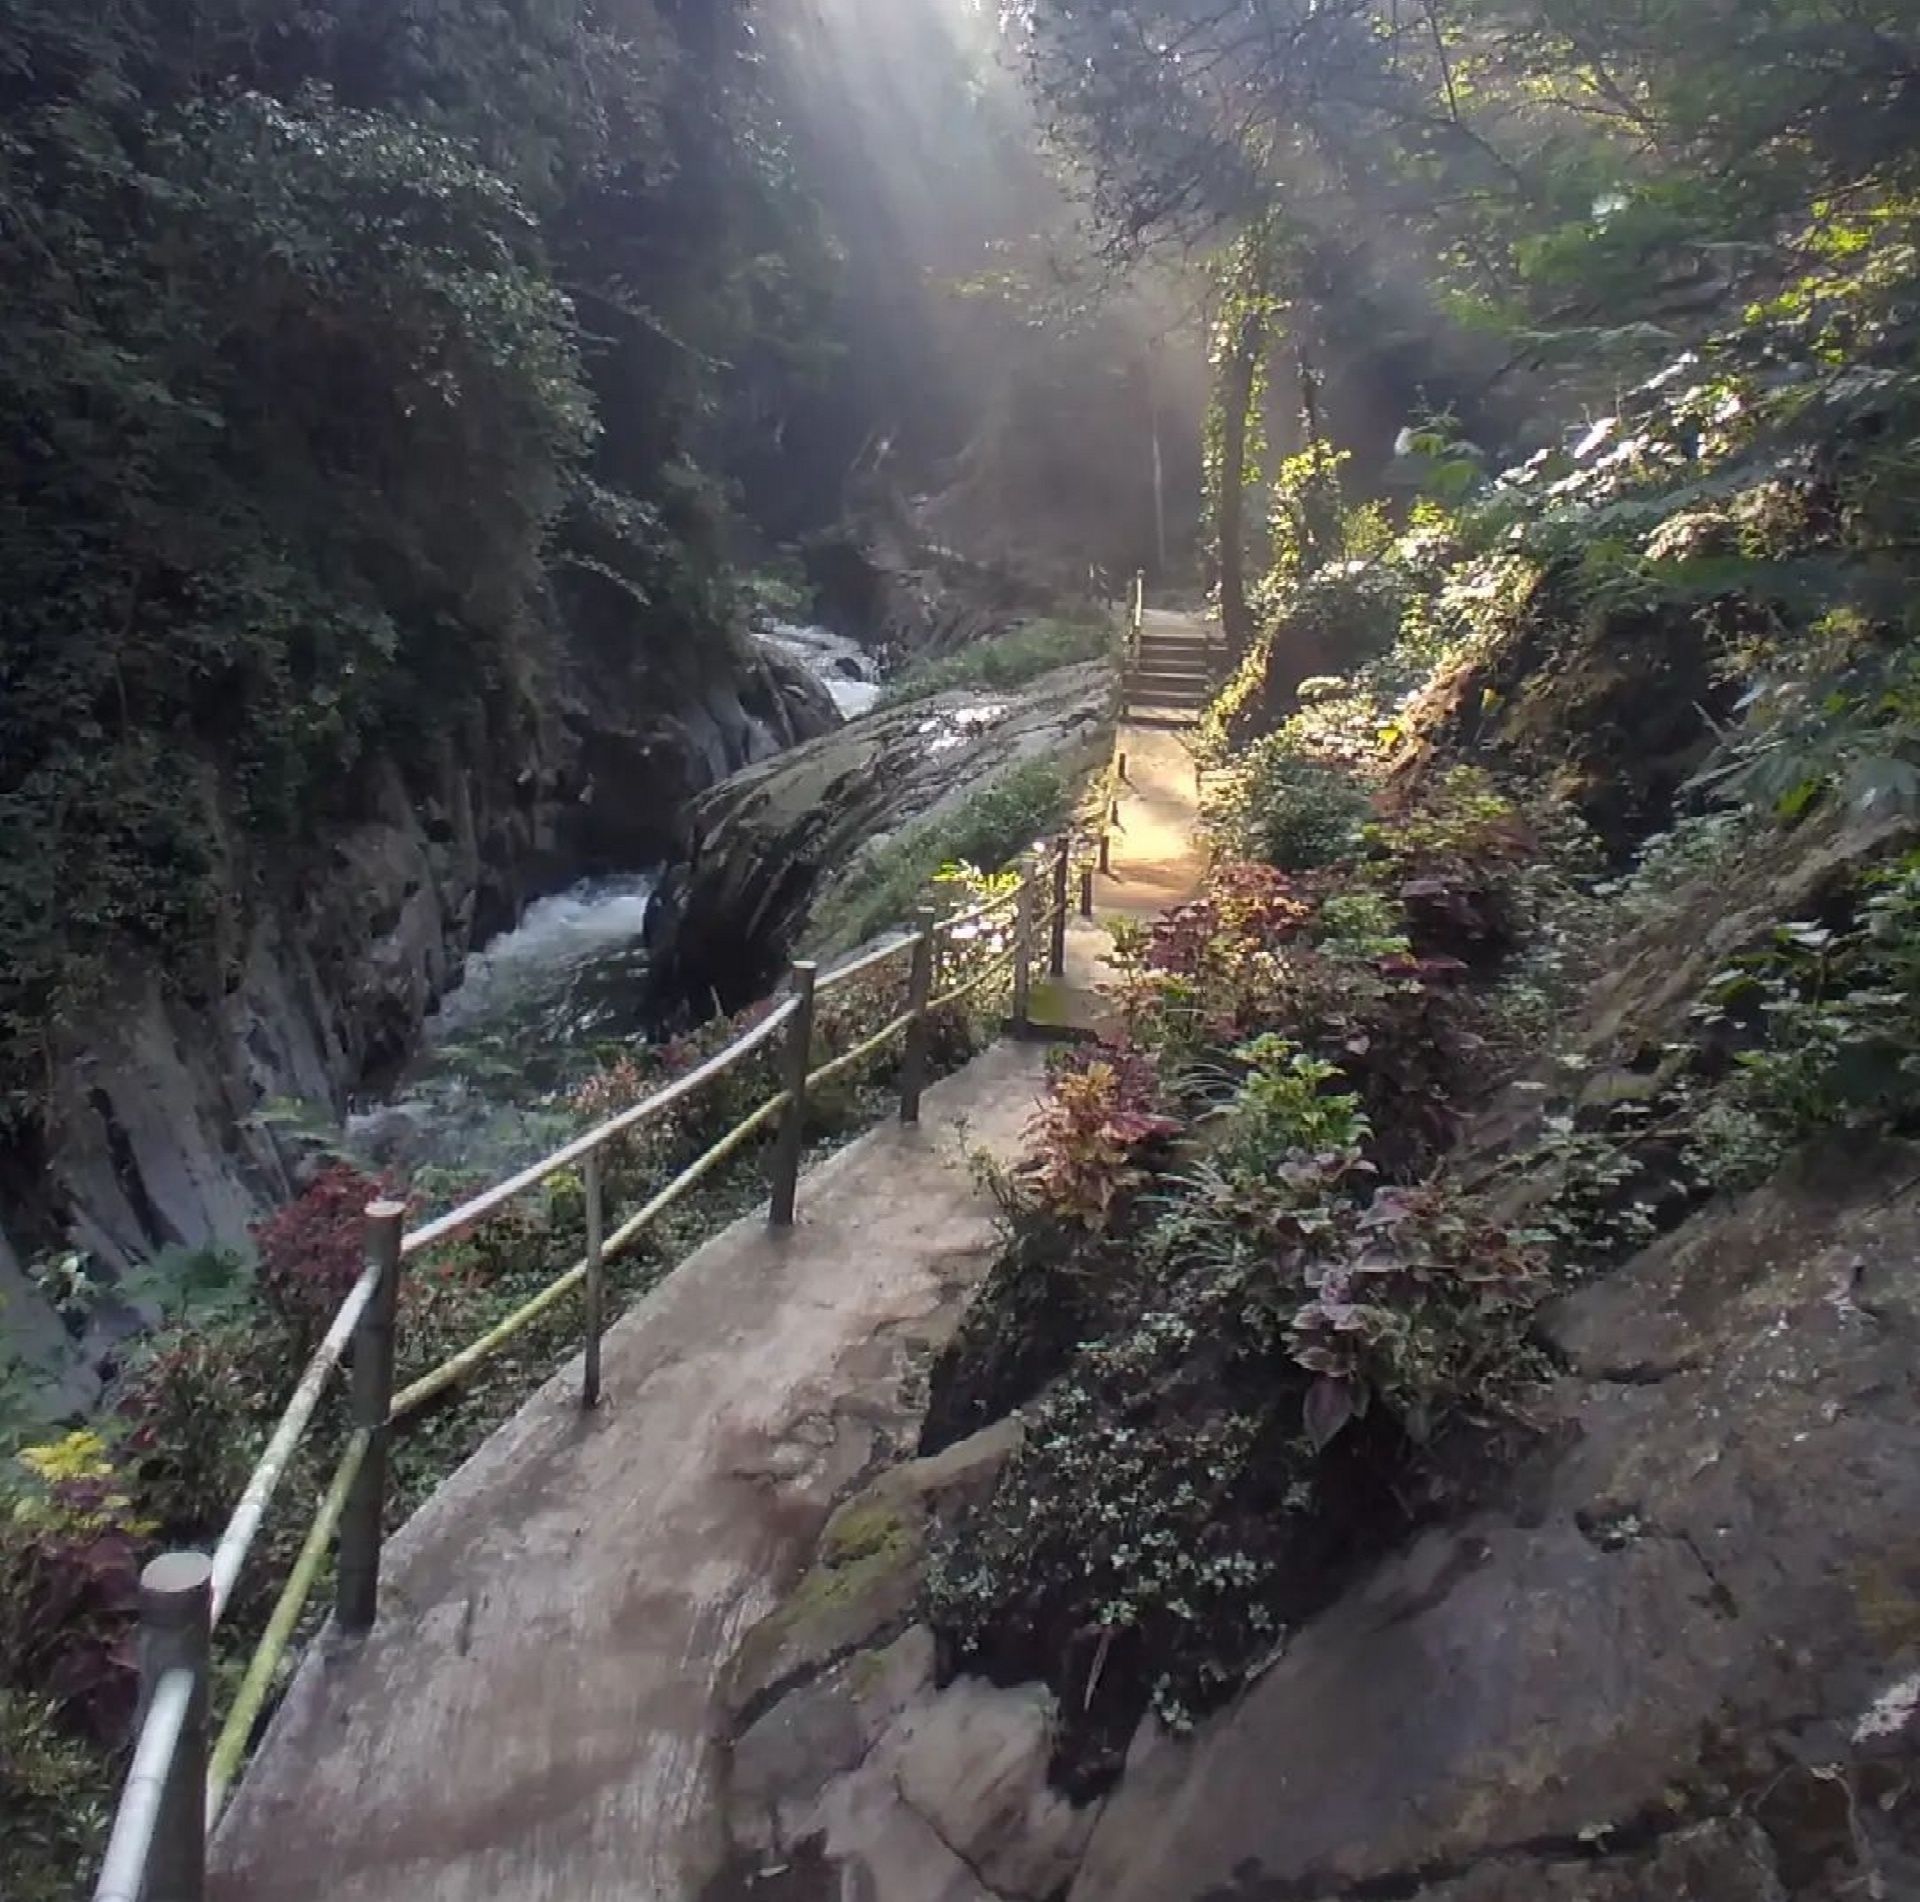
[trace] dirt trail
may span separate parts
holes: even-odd
[[[713,1786],[716,1681],[744,1633],[771,1611],[838,1491],[915,1432],[901,1390],[947,1333],[994,1252],[993,1206],[968,1169],[969,1148],[1011,1157],[1043,1074],[1040,1050],[1007,1043],[928,1093],[921,1131],[886,1128],[858,1141],[803,1178],[799,1227],[782,1239],[749,1218],[702,1248],[608,1335],[605,1406],[582,1416],[575,1368],[558,1376],[427,1504],[390,1547],[380,1625],[365,1643],[310,1653],[216,1842],[213,1894],[227,1902],[675,1902],[695,1896],[723,1858]]]

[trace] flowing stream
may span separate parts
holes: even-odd
[[[348,1147],[369,1163],[406,1170],[454,1168],[464,1175],[493,1176],[535,1159],[570,1130],[564,1095],[594,1067],[597,1049],[639,1033],[646,1000],[645,924],[655,881],[649,873],[592,880],[534,903],[516,927],[468,959],[462,980],[423,1027],[421,1047],[385,1100],[362,1108],[347,1123]]]
[[[807,668],[825,687],[844,717],[851,719],[872,709],[882,690],[882,679],[871,655],[857,643],[823,628],[775,621],[762,632],[763,639]]]
[[[420,1049],[383,1100],[360,1105],[346,1127],[348,1148],[367,1164],[412,1172],[439,1167],[488,1178],[536,1159],[571,1132],[565,1097],[595,1067],[598,1052],[641,1033],[647,1003],[645,929],[656,876],[647,871],[587,881],[534,903],[517,926],[468,959],[462,980],[424,1025]],[[882,688],[866,650],[824,629],[775,623],[762,637],[815,673],[848,719],[871,708]]]

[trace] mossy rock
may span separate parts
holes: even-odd
[[[1010,1418],[932,1458],[914,1460],[889,1469],[837,1509],[824,1527],[812,1562],[778,1608],[749,1633],[734,1661],[729,1701],[736,1713],[757,1710],[784,1686],[813,1676],[836,1661],[887,1642],[906,1627],[919,1598],[930,1540],[936,1521],[958,1503],[985,1494],[1021,1441],[1021,1422]]]
[[[925,1515],[912,1501],[861,1501],[831,1521],[816,1560],[779,1608],[749,1634],[735,1663],[732,1702],[737,1710],[751,1710],[773,1691],[877,1640],[905,1619],[917,1597],[925,1552]]]

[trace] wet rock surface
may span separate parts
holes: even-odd
[[[1675,1895],[1707,1902],[1911,1894],[1920,1878],[1920,1809],[1907,1791],[1920,1740],[1912,1724],[1920,1659],[1920,1542],[1920,1416],[1912,1370],[1920,1326],[1920,1153],[1904,1149],[1861,1159],[1845,1183],[1775,1187],[1701,1218],[1552,1312],[1547,1329],[1571,1369],[1551,1394],[1550,1445],[1521,1476],[1510,1508],[1426,1537],[1296,1637],[1285,1658],[1190,1744],[1144,1732],[1071,1893],[1104,1902],[1367,1896],[1453,1902]]]
[[[775,1614],[751,1632],[735,1660],[730,1703],[741,1713],[763,1708],[791,1685],[806,1682],[857,1649],[871,1649],[904,1628],[917,1601],[930,1535],[940,1518],[988,1493],[1022,1437],[1021,1421],[1011,1417],[940,1454],[891,1467],[836,1510],[822,1534],[811,1566]]]
[[[1098,741],[1111,714],[1112,669],[1097,663],[1058,671],[1010,693],[965,689],[878,711],[729,780],[695,807],[689,855],[663,886],[658,903],[657,980],[664,999],[736,1007],[765,991],[799,942],[811,914],[871,851],[958,808],[1008,770],[1037,760],[1067,764]]]
[[[1046,1901],[1071,1878],[1097,1815],[1049,1788],[1047,1774],[1057,1726],[1056,1700],[1038,1684],[997,1688],[969,1678],[941,1688],[934,1635],[914,1618],[932,1534],[990,1491],[1024,1433],[1017,1415],[938,1453],[887,1469],[838,1508],[819,1541],[812,1564],[772,1615],[748,1635],[736,1660],[730,1701],[736,1717],[725,1806],[733,1857],[706,1902],[729,1896],[884,1897],[890,1902],[978,1902],[997,1896]]]
[[[1048,1902],[1071,1879],[1098,1816],[1048,1787],[1046,1769],[1058,1716],[1053,1695],[1036,1685],[996,1688],[974,1679],[937,1687],[932,1634],[916,1624],[890,1645],[856,1653],[776,1704],[739,1738],[733,1750],[728,1812],[734,1857],[702,1902],[737,1896],[787,1895],[823,1902],[851,1895],[906,1902]]]

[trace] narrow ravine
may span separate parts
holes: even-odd
[[[369,1168],[478,1177],[503,1174],[534,1159],[572,1127],[565,1098],[597,1068],[609,1048],[646,1035],[654,1018],[647,930],[659,875],[648,869],[586,880],[534,903],[515,927],[469,958],[460,981],[425,1024],[417,1054],[382,1092],[355,1105],[343,1135],[347,1152]],[[877,662],[859,643],[822,627],[773,620],[758,637],[808,671],[849,722],[872,710],[885,686]]]
[[[605,1046],[640,1035],[647,1020],[648,964],[644,935],[656,880],[649,872],[589,881],[536,903],[515,928],[469,959],[461,981],[424,1026],[420,1051],[380,1099],[357,1106],[344,1131],[347,1150],[370,1167],[417,1172],[456,1168],[467,1174],[498,1175],[530,1160],[552,1141],[565,1120],[558,1099],[592,1070]]]

